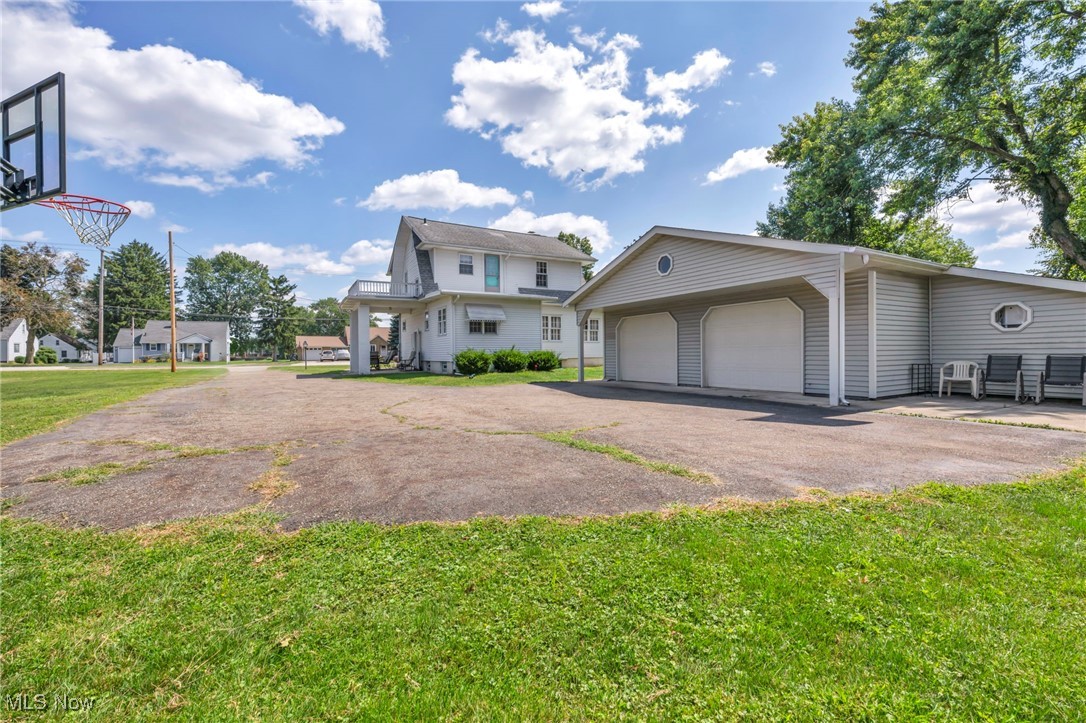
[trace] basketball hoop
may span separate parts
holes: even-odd
[[[111,237],[129,218],[131,209],[121,204],[88,196],[63,194],[41,201],[36,201],[37,205],[53,208],[66,220],[73,229],[81,242],[103,250],[109,246]]]

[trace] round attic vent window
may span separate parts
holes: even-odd
[[[667,276],[672,271],[673,265],[673,261],[671,255],[665,254],[660,256],[657,262],[657,271],[662,276]]]

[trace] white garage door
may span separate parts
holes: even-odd
[[[803,312],[786,298],[718,307],[709,312],[703,322],[703,349],[704,383],[710,387],[792,392],[803,393]]]
[[[622,318],[618,326],[618,376],[619,380],[677,384],[677,325],[674,319],[668,312]]]

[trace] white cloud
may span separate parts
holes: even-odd
[[[124,205],[128,207],[133,215],[139,218],[148,219],[154,217],[156,210],[152,202],[137,200],[124,201]]]
[[[376,240],[360,240],[356,242],[345,252],[341,256],[341,262],[353,265],[364,265],[378,263],[383,263],[387,264],[393,247],[393,241],[378,239]]]
[[[998,259],[987,260],[977,259],[976,266],[980,268],[996,269],[1005,265],[1005,261]]]
[[[295,246],[283,247],[264,242],[254,242],[241,245],[231,244],[216,245],[211,250],[212,254],[228,251],[234,252],[267,265],[270,269],[329,276],[351,274],[355,269],[349,264],[335,261],[329,258],[329,252],[320,250],[309,244],[303,244]]]
[[[191,229],[180,224],[174,223],[165,219],[159,229],[163,232],[170,232],[178,234],[187,233],[191,231]]]
[[[194,189],[206,194],[213,194],[227,188],[266,187],[270,179],[274,177],[273,173],[265,171],[240,179],[231,174],[217,173],[207,177],[196,174],[159,173],[145,178],[149,182],[161,185]]]
[[[623,174],[639,173],[644,169],[644,153],[653,147],[681,142],[684,130],[682,126],[663,126],[649,120],[661,110],[645,100],[628,97],[630,51],[640,46],[636,37],[619,33],[605,41],[602,35],[586,36],[577,28],[573,34],[576,45],[561,46],[548,41],[544,33],[531,29],[513,31],[501,20],[495,29],[483,34],[486,41],[510,47],[510,56],[499,60],[485,59],[475,47],[467,50],[453,68],[453,80],[460,88],[444,118],[452,126],[499,142],[504,152],[520,160],[525,166],[545,168],[555,177],[572,180],[580,187],[598,187]],[[668,90],[679,99],[683,82],[690,82],[691,89],[700,88],[702,69],[695,60],[694,69],[675,76],[675,88],[669,88],[670,81],[659,80],[661,94]],[[705,54],[702,65],[713,59]]]
[[[703,185],[708,185],[737,177],[748,172],[764,170],[776,167],[765,158],[771,147],[755,147],[734,152],[726,161],[709,172]]]
[[[357,206],[373,210],[393,209],[404,210],[423,208],[437,208],[452,212],[464,207],[492,207],[496,205],[513,205],[517,199],[516,195],[501,187],[484,187],[461,181],[457,171],[449,169],[409,174],[394,180],[387,180],[375,187],[369,197],[359,202]]]
[[[992,242],[975,246],[975,250],[979,253],[995,250],[1008,249],[1017,249],[1028,248],[1030,241],[1031,228],[1026,228],[1007,233],[997,233],[996,240]]]
[[[512,231],[527,232],[533,231],[541,235],[556,236],[561,232],[567,232],[589,237],[596,251],[605,251],[614,243],[606,222],[589,215],[578,215],[568,212],[545,215],[537,215],[530,211],[518,207],[512,209],[508,214],[489,223],[490,228]]]
[[[148,45],[136,48],[118,47],[105,29],[77,25],[74,3],[55,2],[18,4],[6,3],[3,7],[2,83],[5,88],[23,88],[63,67],[67,76],[67,127],[70,140],[74,140],[73,157],[98,159],[106,166],[176,174],[231,174],[253,162],[264,161],[295,169],[309,162],[325,137],[343,132],[345,125],[309,104],[264,91],[259,83],[223,61],[199,57],[182,49],[167,45]],[[218,185],[213,177],[207,184]]]
[[[0,226],[0,241],[16,242],[21,243],[37,243],[44,242],[47,237],[43,231],[38,230],[17,234],[13,233],[9,228]]]
[[[561,0],[537,0],[536,2],[532,2],[521,5],[521,10],[530,15],[541,19],[547,21],[560,14],[567,12]]]
[[[1001,201],[999,192],[991,182],[982,182],[972,187],[966,199],[953,201],[944,209],[943,220],[951,225],[956,234],[968,234],[983,231],[1012,232],[1016,230],[1031,229],[1038,223],[1037,213],[1014,198]]]
[[[346,197],[338,197],[333,199],[333,205],[338,206],[344,206],[346,201]]]
[[[337,29],[344,41],[363,51],[372,51],[383,58],[388,56],[388,42],[384,35],[384,21],[381,9],[376,0],[294,0],[294,4],[305,11],[306,20],[321,36],[327,36]]]
[[[670,71],[658,77],[651,68],[646,71],[646,94],[651,97],[657,97],[661,100],[656,107],[656,113],[669,114],[682,118],[689,114],[697,106],[682,97],[680,94],[703,90],[716,84],[726,71],[732,61],[715,49],[699,52],[695,57],[692,64],[683,72]]]
[[[777,68],[774,62],[767,61],[758,63],[756,72],[749,74],[751,75],[760,74],[769,77],[773,77],[777,72]]]

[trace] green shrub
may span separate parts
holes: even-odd
[[[25,355],[19,355],[14,357],[14,363],[19,364],[24,364],[26,359]]]
[[[488,372],[493,359],[491,354],[483,350],[470,349],[466,349],[455,355],[454,360],[456,368],[461,374],[469,375],[484,374]]]
[[[493,364],[495,372],[508,373],[517,372],[525,370],[528,364],[528,354],[513,348],[495,351],[493,355]]]
[[[555,352],[548,350],[539,350],[528,353],[528,359],[527,368],[533,371],[551,371],[559,367],[561,363],[561,359]]]
[[[44,364],[56,364],[58,361],[57,353],[55,349],[48,347],[42,347],[35,353],[34,358],[35,363]]]

